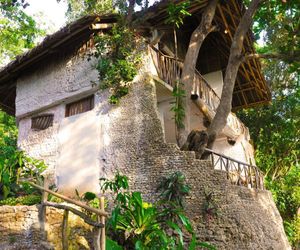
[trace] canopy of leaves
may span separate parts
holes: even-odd
[[[44,34],[42,30],[38,28],[38,26],[34,19],[26,14],[24,10],[29,4],[23,0],[0,0],[0,39],[1,43],[0,50],[0,65],[6,63],[17,55],[22,53],[26,48],[31,48],[34,46],[34,42],[37,37]]]
[[[66,14],[69,20],[74,20],[82,16],[87,15],[97,14],[98,15],[102,14],[102,15],[114,13],[119,13],[124,15],[128,12],[129,4],[130,1],[124,0],[100,0],[102,1],[96,0],[57,0],[58,2],[63,1],[67,2],[68,6],[68,9]],[[134,4],[144,8],[148,8],[149,1],[147,0],[135,0]]]
[[[290,0],[286,1],[280,0],[270,0],[265,2],[258,11],[257,15],[255,16],[255,20],[253,30],[257,39],[261,35],[265,44],[259,51],[261,53],[278,53],[286,56],[285,63],[289,65],[289,72],[299,72],[300,66],[300,61],[293,58],[297,55],[299,59],[300,49],[300,11],[299,13],[300,3],[298,0]]]

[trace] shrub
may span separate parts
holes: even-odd
[[[13,206],[20,205],[28,205],[28,206],[37,204],[41,203],[41,197],[42,196],[38,195],[30,194],[32,195],[28,195],[20,197],[11,197],[0,201],[0,206],[7,205]]]

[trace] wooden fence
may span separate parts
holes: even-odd
[[[162,80],[173,88],[176,86],[176,82],[181,79],[183,66],[184,65],[182,60],[163,54],[161,51],[152,46],[151,46],[150,50],[153,61],[159,77]],[[195,99],[199,97],[215,114],[220,102],[220,98],[200,73],[195,69],[194,81],[192,95]],[[237,118],[235,114],[230,113],[227,119],[227,123],[229,127],[231,127],[235,134],[239,135],[248,132],[248,130],[242,122]]]
[[[181,79],[182,72],[183,66],[183,61],[170,56],[164,54],[159,50],[154,47],[151,47],[151,54],[158,74],[161,79],[172,87],[175,87],[177,81]],[[220,99],[215,92],[210,86],[200,73],[196,69],[195,74],[193,92],[192,94],[197,94],[214,112],[220,103]]]
[[[64,210],[63,216],[62,227],[62,246],[63,250],[69,250],[68,241],[68,223],[69,211],[80,217],[88,224],[93,227],[93,249],[98,250],[106,250],[105,220],[108,215],[104,210],[104,197],[100,197],[100,209],[93,208],[84,203],[77,200],[72,199],[61,194],[55,192],[47,188],[47,184],[46,180],[43,187],[29,181],[29,184],[38,189],[42,191],[42,210],[40,214],[41,224],[42,230],[46,239],[45,223],[46,224],[46,206]],[[92,220],[90,217],[83,212],[72,207],[68,205],[50,202],[47,201],[48,195],[49,193],[63,200],[68,203],[75,205],[97,216],[97,221]]]
[[[232,184],[245,186],[247,187],[259,189],[264,189],[264,185],[263,181],[264,175],[256,166],[245,163],[239,161],[219,153],[213,151],[208,149],[204,149],[209,153],[212,164],[215,169],[219,169],[223,171],[226,171],[227,175],[227,179],[229,179]]]

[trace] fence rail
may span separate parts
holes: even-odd
[[[264,185],[263,181],[264,175],[256,166],[241,162],[237,160],[219,153],[213,151],[208,149],[204,149],[210,154],[210,158],[215,169],[219,169],[227,172],[227,178],[232,184],[244,186],[252,188],[260,189],[264,190]]]
[[[41,221],[42,231],[44,231],[44,237],[46,237],[45,229],[46,217],[46,206],[64,210],[62,225],[62,250],[69,250],[68,241],[68,235],[69,237],[68,222],[69,212],[71,212],[84,220],[84,222],[92,226],[93,226],[93,249],[98,250],[106,250],[105,229],[105,219],[108,215],[108,213],[104,211],[104,197],[100,197],[100,209],[93,208],[79,201],[75,200],[53,191],[48,189],[47,181],[45,179],[44,184],[44,188],[32,182],[27,182],[32,186],[42,191],[42,209],[40,213]],[[88,216],[83,212],[68,205],[60,204],[46,201],[49,193],[67,202],[77,206],[92,213],[96,214],[97,218],[97,221],[94,221]]]
[[[159,76],[162,80],[171,86],[175,87],[177,81],[181,79],[183,66],[183,61],[170,56],[164,54],[159,50],[154,47],[151,47],[151,52],[154,63]],[[193,94],[197,94],[214,112],[220,103],[220,99],[213,89],[210,86],[200,73],[196,69],[194,79]]]

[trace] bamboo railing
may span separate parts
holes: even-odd
[[[263,184],[264,175],[256,166],[241,162],[232,158],[205,148],[205,151],[209,153],[212,164],[215,169],[219,169],[227,172],[227,178],[232,184],[245,186],[247,187],[259,189],[264,189],[264,182]]]
[[[159,50],[152,46],[151,46],[150,50],[153,61],[159,77],[162,80],[173,88],[175,87],[176,81],[181,79],[182,72],[183,66],[183,61],[170,56],[164,54]],[[191,94],[196,96],[200,98],[209,108],[215,114],[218,107],[220,103],[220,98],[200,73],[196,69],[195,71],[193,89]],[[230,113],[227,119],[227,124],[233,131],[237,136],[240,134],[246,133],[249,131],[242,122],[237,118],[235,114]]]
[[[105,221],[105,217],[109,216],[104,210],[104,197],[100,197],[100,210],[89,206],[77,200],[72,199],[61,194],[55,192],[47,188],[47,181],[44,181],[44,188],[32,182],[28,182],[30,185],[42,191],[42,208],[40,212],[40,217],[42,230],[46,239],[45,227],[46,221],[46,206],[64,210],[63,216],[62,227],[62,250],[69,250],[68,239],[68,222],[69,212],[71,212],[83,219],[85,223],[86,223],[93,227],[93,249],[98,250],[106,250]],[[51,194],[67,202],[77,206],[88,211],[97,215],[97,221],[92,220],[90,217],[83,212],[76,209],[68,205],[50,202],[47,201],[48,195]]]

